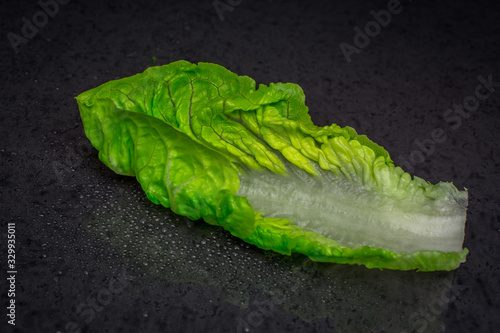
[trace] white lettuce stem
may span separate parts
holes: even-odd
[[[425,250],[435,250],[445,252],[458,252],[462,250],[465,219],[465,209],[451,194],[446,197],[437,199],[429,199],[424,202],[410,198],[394,199],[374,189],[364,188],[357,183],[336,177],[324,171],[320,177],[315,177],[288,165],[289,170],[293,169],[287,177],[267,171],[255,171],[248,170],[240,174],[240,187],[237,195],[246,197],[255,210],[262,212],[264,217],[277,217],[289,219],[291,223],[313,232],[318,233],[339,242],[344,246],[354,248],[366,245],[398,252],[411,252]]]

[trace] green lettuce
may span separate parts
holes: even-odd
[[[312,123],[306,106],[304,93],[298,85],[290,83],[273,83],[256,87],[255,81],[246,76],[239,76],[216,64],[179,61],[167,65],[149,68],[141,74],[109,82],[81,94],[77,98],[86,136],[98,151],[100,160],[118,174],[136,177],[149,199],[193,220],[202,219],[210,224],[220,226],[247,242],[264,249],[286,254],[301,253],[316,261],[365,265],[369,268],[430,271],[454,269],[465,260],[468,251],[462,247],[467,206],[467,192],[458,190],[452,183],[442,182],[434,185],[417,177],[412,177],[394,164],[386,150],[352,128],[335,125],[319,127]]]

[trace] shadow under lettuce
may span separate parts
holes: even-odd
[[[212,286],[218,290],[221,298],[241,308],[243,313],[240,322],[235,324],[235,331],[257,330],[262,320],[254,320],[257,315],[263,320],[272,320],[274,310],[287,311],[306,321],[312,321],[319,318],[329,318],[337,332],[444,332],[443,313],[456,295],[450,295],[453,272],[423,272],[368,269],[363,266],[317,263],[300,254],[289,256],[259,249],[240,240],[222,229],[207,224],[202,221],[191,221],[175,214],[171,210],[152,204],[140,189],[127,183],[115,193],[109,193],[101,205],[96,206],[87,222],[89,231],[112,246],[132,269],[172,282],[182,283],[186,282]]]

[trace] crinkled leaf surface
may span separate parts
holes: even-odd
[[[465,260],[467,249],[462,249],[467,202],[467,193],[446,182],[432,184],[417,177],[412,177],[394,164],[386,150],[351,128],[334,125],[322,127],[315,126],[309,117],[302,88],[292,83],[273,83],[257,87],[251,78],[237,75],[218,65],[206,63],[192,64],[185,61],[178,61],[165,66],[151,67],[143,73],[107,83],[81,94],[77,98],[86,135],[99,152],[99,159],[118,174],[135,176],[151,201],[172,209],[175,213],[224,227],[234,235],[260,247],[286,254],[298,251],[317,261],[358,264],[370,267],[409,270],[452,270]]]

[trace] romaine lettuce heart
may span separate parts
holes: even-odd
[[[467,190],[459,191],[452,183],[442,182],[434,185],[417,177],[412,177],[394,164],[386,150],[351,128],[334,125],[322,127],[315,126],[309,117],[302,88],[292,83],[273,83],[255,88],[255,82],[249,77],[237,75],[218,65],[207,63],[192,64],[185,61],[177,61],[168,65],[148,68],[144,73],[109,82],[79,95],[77,99],[86,135],[98,152],[100,160],[117,173],[136,177],[149,199],[191,219],[203,219],[208,223],[221,226],[251,244],[285,254],[302,253],[317,261],[366,265],[370,268],[429,271],[454,269],[465,260],[468,250],[462,248],[467,206]]]

